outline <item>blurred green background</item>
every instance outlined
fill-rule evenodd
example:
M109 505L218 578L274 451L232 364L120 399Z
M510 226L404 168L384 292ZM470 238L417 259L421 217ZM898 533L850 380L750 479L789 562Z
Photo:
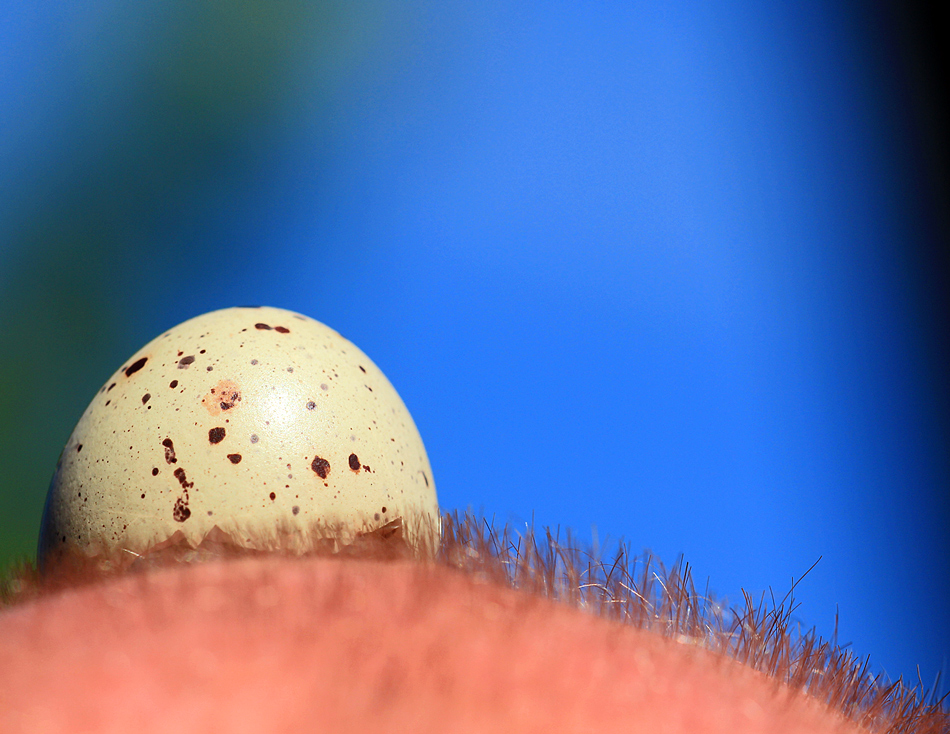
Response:
M365 74L385 74L385 48L378 29L396 22L356 3L273 0L180 0L126 8L117 3L67 4L51 8L15 3L2 12L20 15L7 32L32 35L33 46L21 50L18 38L3 38L3 49L30 75L4 83L28 87L22 109L7 107L4 133L9 138L17 114L42 124L6 145L0 226L0 483L0 565L34 553L43 498L60 449L97 387L138 345L139 333L154 334L172 324L151 323L146 316L168 302L193 302L190 316L200 312L207 296L251 264L255 240L234 229L262 220L273 197L269 157L289 155L284 143L307 118L330 114L328 100L360 64ZM197 239L207 244L197 249L179 244Z

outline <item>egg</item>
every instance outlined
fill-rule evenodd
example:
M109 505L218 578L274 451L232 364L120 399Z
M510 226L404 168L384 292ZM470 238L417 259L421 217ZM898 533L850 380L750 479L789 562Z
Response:
M105 560L139 556L171 544L197 548L210 536L244 549L309 552L331 537L338 547L384 528L396 528L409 543L432 549L437 542L439 511L432 472L421 437L404 403L380 369L356 346L317 320L279 308L227 308L192 318L154 339L129 358L98 391L69 438L50 484L41 525L37 562L48 570L64 559Z

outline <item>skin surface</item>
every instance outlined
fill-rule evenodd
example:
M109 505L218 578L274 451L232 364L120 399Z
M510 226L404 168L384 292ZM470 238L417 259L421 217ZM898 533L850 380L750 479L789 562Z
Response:
M272 732L377 730L415 732L537 731L764 732L858 732L857 728L802 694L792 694L764 676L712 652L603 619L540 597L502 587L447 567L402 560L261 557L183 565L124 576L43 596L0 611L0 732Z

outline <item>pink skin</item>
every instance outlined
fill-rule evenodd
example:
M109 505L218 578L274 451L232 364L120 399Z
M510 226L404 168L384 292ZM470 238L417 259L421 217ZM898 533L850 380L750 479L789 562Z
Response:
M0 612L0 732L273 732L377 730L415 732L535 731L792 732L855 732L860 731L803 694L792 694L760 674L699 648L619 625L540 598L491 585L446 568L400 561L258 558L174 567L148 574L130 574L110 581L50 595Z

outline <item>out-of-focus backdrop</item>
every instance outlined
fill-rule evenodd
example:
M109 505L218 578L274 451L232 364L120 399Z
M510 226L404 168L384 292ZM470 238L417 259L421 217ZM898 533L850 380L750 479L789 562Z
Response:
M939 73L940 32L910 6L818 2L596 3L232 0L94 0L82 3L10 2L0 10L0 564L34 553L42 501L59 452L97 387L139 346L181 320L218 307L261 303L298 310L329 324L369 353L400 391L426 441L443 507L483 511L499 520L574 528L584 538L650 549L667 564L683 553L700 582L736 603L740 589L781 594L821 556L822 560L797 589L797 619L828 637L839 612L839 637L876 671L930 683L950 657L950 453L948 401L946 78Z

